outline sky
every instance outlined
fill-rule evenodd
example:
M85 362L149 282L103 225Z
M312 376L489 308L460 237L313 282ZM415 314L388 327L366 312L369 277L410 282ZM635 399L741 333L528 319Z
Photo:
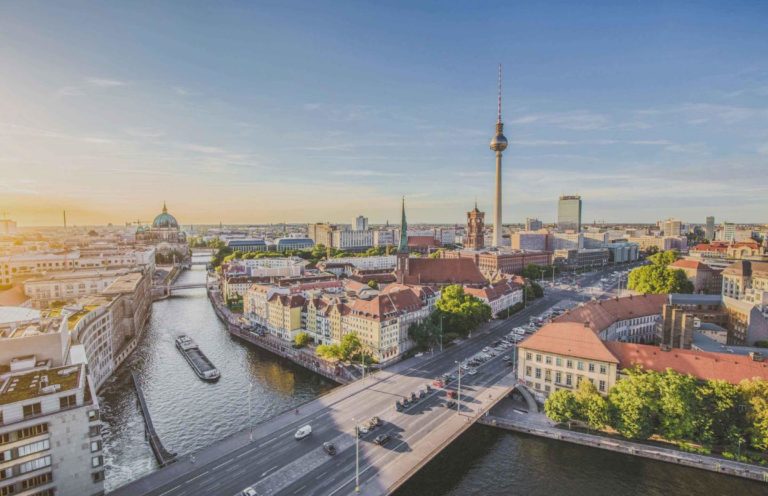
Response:
M595 2L295 1L194 2L43 1L0 1L0 213L25 225L60 225L64 208L71 225L151 221L165 202L181 223L346 222L363 213L375 224L399 219L400 198L405 195L410 222L464 223L475 199L491 220L495 162L488 143L495 131L498 63L503 64L503 119L510 144L503 157L503 221L522 223L527 216L554 222L559 194L581 194L585 222L652 222L670 217L698 223L713 214L717 221L768 222L768 1Z

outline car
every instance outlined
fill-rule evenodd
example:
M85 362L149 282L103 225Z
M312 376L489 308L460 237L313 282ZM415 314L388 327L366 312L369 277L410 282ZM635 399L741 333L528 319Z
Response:
M399 401L396 401L395 407L398 412L402 411L404 408L403 404Z
M296 440L300 440L305 438L311 434L312 430L311 425L307 424L297 430L294 436Z
M369 426L364 424L358 426L358 433L361 434L367 434L369 431Z
M432 382L432 386L436 387L437 388L443 388L445 384L445 375L443 379L439 378L437 378Z
M482 350L482 351L487 353L490 349L489 347L484 347Z
M332 442L326 442L324 443L323 444L323 448L325 452L332 456L336 454L337 450L335 446Z
M402 403L403 406L405 407L409 406L411 402L410 401L408 397L404 397Z
M411 401L414 403L418 401L418 397L417 397L416 393L412 392L410 396Z
M414 355L417 358L419 358L423 356L423 352L420 352Z
M418 395L419 399L421 399L425 398L426 394L424 390L420 390Z
M432 390L432 388L430 384L428 384L427 383L426 388L427 393L431 392Z
M387 443L391 438L388 434L380 434L374 439L374 443L378 444L379 445L383 445Z
M506 365L509 366L514 366L514 363L511 359L510 361L506 361Z
M377 416L375 416L370 419L370 425L379 426L383 425L383 423L381 419Z
M513 358L509 355L505 355L503 358L503 360L508 361L512 359Z
M450 399L454 399L457 398L457 392L455 391L448 391L447 393L447 397Z
M241 496L257 496L258 494L254 488L250 486L249 486L239 493L240 495Z
M447 406L445 407L450 409L456 407L457 403L455 401L451 400L450 400L444 405Z
M473 368L472 368L467 371L467 373L470 375L475 375L477 373L477 369Z

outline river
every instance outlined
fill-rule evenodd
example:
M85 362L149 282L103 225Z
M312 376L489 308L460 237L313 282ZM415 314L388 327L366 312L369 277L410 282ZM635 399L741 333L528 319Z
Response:
M249 380L252 384L252 421L256 423L313 398L334 387L334 383L250 345L230 337L212 309L203 289L191 289L171 298L154 303L151 319L138 348L99 394L103 420L106 470L106 490L110 490L158 468L144 433L144 425L130 378L131 370L139 374L156 429L167 449L183 454L195 451L247 426ZM484 496L531 495L619 496L642 495L766 495L768 487L764 484L615 453L513 433L485 426L474 426L431 462L397 492L397 496L462 496L480 494ZM214 385L200 381L174 347L174 337L181 332L190 335L221 371L223 377ZM200 265L180 275L180 284L204 281L205 273Z

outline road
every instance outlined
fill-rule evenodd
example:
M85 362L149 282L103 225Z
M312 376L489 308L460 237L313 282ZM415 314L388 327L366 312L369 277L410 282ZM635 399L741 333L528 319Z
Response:
M355 449L354 426L374 416L380 417L385 425L360 438L359 444L361 494L385 494L393 481L413 466L430 457L432 452L456 432L463 431L467 418L493 402L486 396L499 394L496 383L510 376L512 369L498 356L478 367L478 374L462 376L461 411L445 408L445 391L437 390L403 412L395 412L394 405L396 400L422 388L437 376L456 370L455 362L470 357L501 336L564 299L583 300L582 296L570 291L550 289L547 294L507 320L495 321L469 339L442 352L406 360L363 380L340 388L301 407L300 411L287 413L254 429L253 441L246 440L233 450L214 445L196 457L188 457L175 464L116 490L113 495L134 495L169 496L191 494L234 495L248 486L253 486L259 494L304 495L345 495L355 493ZM582 287L593 284L605 275L603 271L580 276L579 283ZM312 435L297 442L293 436L298 428L308 424L312 426ZM373 444L373 438L383 432L392 438L384 447ZM322 448L323 442L334 442L339 452L334 456L327 455ZM249 435L247 428L238 434L241 438ZM458 389L454 381L447 389Z

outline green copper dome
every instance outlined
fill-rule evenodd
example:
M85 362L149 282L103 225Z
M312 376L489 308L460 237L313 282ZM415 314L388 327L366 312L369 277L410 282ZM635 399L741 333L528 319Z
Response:
M177 221L172 215L168 213L166 205L164 204L162 213L155 218L152 225L153 228L178 228L179 226Z

